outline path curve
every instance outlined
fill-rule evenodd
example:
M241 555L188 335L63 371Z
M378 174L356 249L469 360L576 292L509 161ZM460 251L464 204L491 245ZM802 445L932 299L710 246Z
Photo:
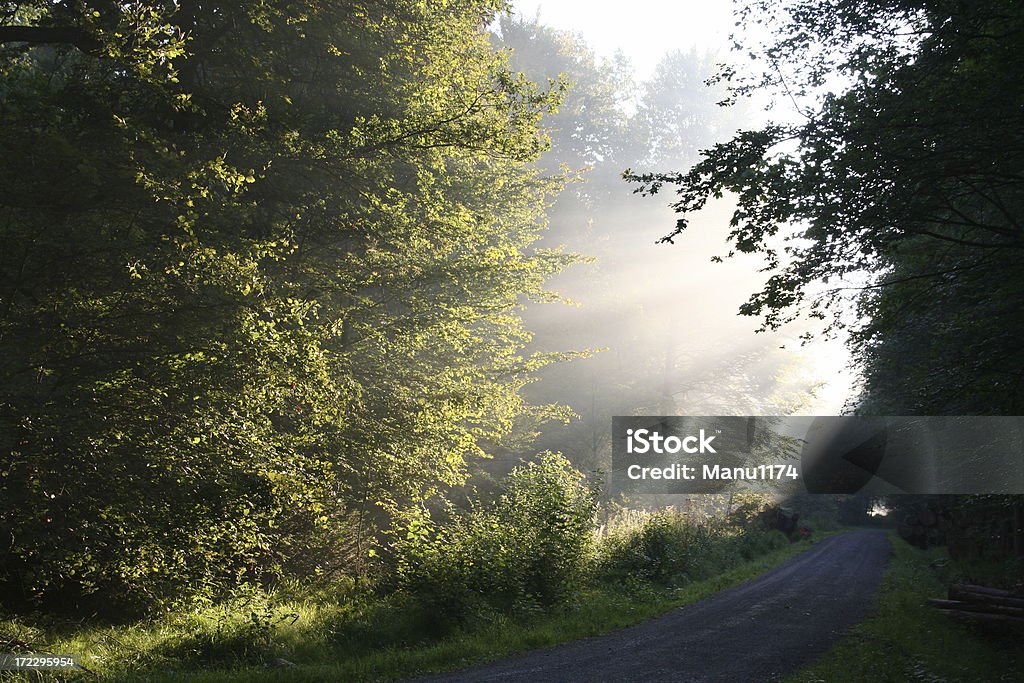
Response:
M516 655L463 670L420 679L421 683L440 681L463 683L487 681L505 683L532 682L589 683L595 681L650 682L773 681L815 660L853 626L869 615L889 554L889 543L883 531L859 530L828 538L809 550L755 578L641 624L598 636Z

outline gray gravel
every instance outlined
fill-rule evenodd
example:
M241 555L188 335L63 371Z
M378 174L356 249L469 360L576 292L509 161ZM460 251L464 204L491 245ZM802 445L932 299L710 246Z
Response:
M636 626L542 650L523 653L453 673L424 678L419 681L477 682L555 681L569 683L599 681L772 681L808 664L826 651L842 634L869 614L890 550L883 531L860 530L826 539L811 549L764 574L705 599Z

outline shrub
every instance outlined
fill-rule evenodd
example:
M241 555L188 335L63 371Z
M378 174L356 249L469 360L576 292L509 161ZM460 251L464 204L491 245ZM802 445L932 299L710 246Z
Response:
M606 581L642 581L668 585L674 585L705 578L726 570L740 563L786 545L788 541L781 532L749 528L739 531L720 521L714 520L695 520L677 513L656 513L648 516L640 526L610 534L600 546L597 574Z
M739 541L739 550L744 559L748 560L786 546L790 542L788 538L783 532L776 530L768 530L753 527L745 529L738 537Z
M690 556L702 542L697 526L687 523L682 516L665 513L658 513L649 516L638 529L611 534L602 545L599 564L599 572L603 577L613 579L632 579L666 584L685 575Z
M492 504L475 506L467 512L453 514L452 520L439 528L425 511L409 515L395 544L400 585L415 594L437 621L458 621L483 610L549 606L564 600L581 588L593 557L593 521L596 505L595 491L561 454L544 453L535 461L516 467L504 483L501 494Z

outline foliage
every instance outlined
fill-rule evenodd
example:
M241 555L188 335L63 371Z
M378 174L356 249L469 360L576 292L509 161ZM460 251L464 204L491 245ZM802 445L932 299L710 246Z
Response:
M597 573L606 580L634 583L651 582L663 585L680 585L710 577L743 561L788 545L788 539L779 531L766 531L753 525L738 530L716 520L697 521L679 513L663 512L649 515L637 529L612 534L602 543Z
M922 552L891 534L892 553L873 614L816 663L784 679L790 683L838 680L867 682L881 680L924 681L997 681L1018 680L1024 673L1024 648L1018 635L1012 632L998 633L960 621L940 612L926 602L928 598L946 598L946 589L943 565L948 559L943 548Z
M565 166L574 171L586 171L586 182L573 184L560 198L560 204L581 205L594 209L618 184L611 182L617 169L629 163L624 157L629 154L634 138L628 117L622 106L634 96L635 87L630 66L623 55L617 54L611 58L601 58L576 34L551 28L534 19L508 15L501 17L496 28L496 45L509 52L510 63L537 85L556 81L566 86L558 112L544 118L542 125L552 142L550 153L541 158L541 164L552 170ZM559 231L559 239L570 236Z
M774 504L774 498L768 494L749 491L738 491L732 494L730 508L728 514L728 519L731 524L742 527L751 525L756 522L758 514Z
M424 618L412 600L370 595L343 585L313 592L284 586L265 596L272 609L268 638L257 643L234 640L237 625L248 623L250 607L237 602L203 609L167 613L150 620L114 626L79 621L65 622L34 615L8 619L0 614L0 633L33 643L38 650L82 653L95 679L167 681L291 681L326 680L371 681L404 679L453 669L505 655L576 640L629 626L698 600L753 577L808 548L807 543L797 543L681 589L661 589L639 592L623 585L606 583L587 589L580 599L550 611L524 613L514 619L503 616L473 623L455 632L443 632ZM266 663L279 657L294 663L294 667L266 667Z
M466 462L506 439L519 417L532 411L519 395L531 372L551 358L523 354L528 335L515 312L525 298L550 299L542 283L573 257L532 245L544 228L543 207L558 185L525 165L547 145L537 123L557 102L557 92L540 91L514 73L491 47L485 28L501 2L372 2L112 3L100 1L0 3L0 340L0 591L11 604L61 599L64 605L110 609L151 606L243 583L263 583L290 572L360 571L373 515L463 480Z
M487 608L509 609L534 606L546 607L559 603L578 592L592 560L595 492L563 456L547 453L512 470L499 497L491 504L479 505L465 512L454 512L451 521L439 527L425 511L411 512L395 543L399 581L440 621L461 621L475 612Z
M888 414L1017 414L1021 399L1018 333L1024 284L1018 262L1023 239L1019 218L1024 201L1021 148L1022 92L1012 58L1022 49L1024 14L1020 3L1001 0L961 3L938 0L850 0L771 2L755 0L741 10L741 27L766 26L770 37L765 45L742 43L763 70L747 76L727 71L737 97L767 89L790 113L758 129L744 131L711 147L687 173L628 174L642 192L655 193L667 184L676 186L675 210L682 214L668 241L687 227L687 215L702 208L710 198L732 193L739 204L731 219L731 252L764 254L770 273L763 291L754 294L740 312L763 317L765 327L776 328L803 312L839 327L854 323L854 348L866 375L861 411ZM859 300L859 316L850 316L850 301Z
M551 423L541 431L539 447L564 453L579 468L588 472L608 470L611 446L607 425L611 416L637 414L783 414L792 410L793 396L804 399L809 391L806 383L791 383L784 370L794 359L769 339L740 350L727 333L693 335L692 319L701 313L706 298L694 297L678 254L652 245L669 213L664 207L631 195L621 180L622 169L634 164L666 166L691 162L699 150L736 125L745 112L742 106L724 110L714 104L728 95L724 87L706 87L702 81L713 73L712 57L701 53L674 51L664 55L651 77L635 83L629 63L620 55L602 58L575 33L549 28L536 19L511 17L499 21L497 43L510 51L510 63L536 84L559 80L567 85L559 111L541 121L553 144L539 162L550 170L564 165L578 174L549 209L550 228L544 240L593 255L595 263L568 270L552 279L551 286L580 305L574 308L531 306L525 312L537 348L591 349L598 352L577 361L546 366L526 394L541 404L556 400L570 405L580 418L563 426ZM502 463L497 460L483 465L495 476Z
M859 500L859 496L832 495L822 494L804 494L790 497L783 502L784 507L800 515L800 525L808 527L814 532L834 530L845 524L856 526L867 524L864 512L869 507ZM851 505L857 507L857 514L850 509Z

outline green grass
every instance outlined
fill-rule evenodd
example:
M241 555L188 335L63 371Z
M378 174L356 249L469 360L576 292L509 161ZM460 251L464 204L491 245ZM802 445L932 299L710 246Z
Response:
M429 616L422 614L413 601L396 596L385 599L321 597L291 598L277 595L273 605L259 599L169 616L142 624L102 627L68 623L29 627L22 622L0 620L0 633L43 644L49 652L81 654L91 674L71 674L75 680L177 680L185 676L192 681L382 681L455 669L516 652L553 645L622 628L701 599L757 575L809 548L811 543L804 540L769 553L713 577L677 588L663 588L644 583L628 586L600 586L587 589L574 603L549 611L523 611L514 615L496 615L445 635L432 635ZM280 657L296 664L292 667L268 668L259 663Z
M957 578L988 577L991 583L998 583L998 568L984 564L960 565L950 562L944 548L922 551L905 543L896 534L890 534L893 554L884 576L874 615L856 628L812 666L786 679L788 683L879 681L908 681L924 683L938 683L948 681L990 681L1007 682L1024 680L1024 634L995 630L958 621L926 605L927 597L946 598L947 581ZM1002 577L1007 576L1012 569L1008 564L1002 564Z

